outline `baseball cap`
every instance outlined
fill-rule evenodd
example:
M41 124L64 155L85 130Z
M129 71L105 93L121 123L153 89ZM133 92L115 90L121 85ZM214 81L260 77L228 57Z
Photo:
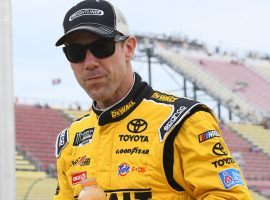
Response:
M66 37L71 33L77 31L88 31L106 38L114 38L118 32L125 36L129 36L129 30L128 26L127 21L120 9L113 5L109 2L104 0L84 0L71 8L66 14L63 23L64 31L64 35L57 41L55 45L58 46L64 44Z

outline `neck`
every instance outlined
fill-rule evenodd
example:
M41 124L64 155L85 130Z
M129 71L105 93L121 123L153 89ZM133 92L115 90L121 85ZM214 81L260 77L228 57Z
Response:
M122 85L122 87L118 88L116 92L113 97L107 100L103 101L96 101L96 107L100 110L106 110L113 106L124 99L128 94L132 88L135 80L135 76L134 78L133 73L130 73L130 77L126 79L126 80Z

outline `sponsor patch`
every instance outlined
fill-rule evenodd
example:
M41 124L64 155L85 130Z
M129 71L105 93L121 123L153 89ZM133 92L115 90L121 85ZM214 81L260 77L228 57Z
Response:
M91 142L92 140L93 135L94 131L95 128L91 128L87 129L82 132L76 133L73 144L73 146L82 146Z
M72 184L74 185L80 183L82 180L87 178L87 171L82 171L84 172L79 172L72 174L71 178L72 176Z
M219 176L223 185L225 189L229 189L235 186L240 185L244 186L244 182L243 181L239 170L232 168L231 168L223 171L219 172Z
M145 120L141 119L134 119L128 123L127 128L129 132L136 133L140 133L146 130L147 126L147 122Z
M172 114L167 122L166 124L165 122L164 130L167 131L180 119L181 115L187 108L188 107L182 106L180 108L173 112L173 114Z
M124 162L122 162L118 167L118 171L117 175L120 176L126 176L130 171L130 165L128 163Z
M74 13L69 17L69 21L71 21L79 17L87 15L104 15L104 11L98 9L86 8L87 9L82 9L77 11Z
M115 118L120 116L124 114L130 110L136 103L135 102L131 100L130 102L123 106L118 109L111 111L111 112L112 119L116 119Z
M144 188L137 188L127 189L129 190L125 189L119 188L121 189L106 191L107 199L114 200L122 199L125 200L135 199L138 200L148 200L152 199L152 193L151 188L146 189Z
M208 131L198 135L199 143L201 143L215 137L220 137L220 135L217 131L213 130L210 130Z
M90 158L88 158L85 156L81 157L80 157L75 160L71 162L71 166L85 166L90 165Z
M162 93L155 91L157 92L154 92L152 96L150 98L156 99L157 100L161 102L163 102L174 103L178 98L174 96L170 95L169 95Z
M131 172L144 173L146 169L144 168L146 167L131 166L127 163L126 162L122 162L122 163L118 165L118 170L117 175L121 176L125 176L129 173Z
M224 164L230 165L231 163L235 163L234 159L231 157L227 157L223 158L213 162L212 163L215 167L216 168L219 166L224 166Z
M68 133L67 128L63 130L58 134L58 136L56 142L56 149L55 154L57 158L59 157L61 153L64 148L68 143L69 141L68 137Z
M173 109L170 115L162 124L158 130L159 134L160 142L163 142L165 137L166 133L168 133L178 124L189 114L192 109L198 106L203 106L203 104L189 99L183 98L177 98L172 106Z
M138 167L132 166L131 169L132 172L144 173L146 169L144 168L146 167Z
M219 142L217 143L213 146L212 151L215 155L222 156L227 156L228 154L228 153L225 149L223 145Z
M129 141L138 142L149 142L148 136L142 135L119 135L119 140L121 141L125 141L125 142Z
M169 117L162 125L159 129L159 131L160 141L162 142L165 136L166 132L167 132L175 125L180 121L185 114L187 110L187 107L185 106L180 106L179 108L175 107L172 113Z
M149 149L140 149L139 147L135 147L131 149L118 149L116 150L116 154L131 154L129 155L136 154L149 154Z

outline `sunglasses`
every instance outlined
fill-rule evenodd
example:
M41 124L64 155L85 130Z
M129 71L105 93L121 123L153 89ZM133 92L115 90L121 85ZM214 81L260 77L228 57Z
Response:
M128 38L127 36L123 36L117 35L115 38L111 39L100 39L93 42L89 44L83 45L85 44L73 44L63 47L63 50L68 60L73 63L79 63L83 61L85 59L87 50L89 50L95 57L100 59L108 57L114 54L115 50L115 43L117 42L126 40Z

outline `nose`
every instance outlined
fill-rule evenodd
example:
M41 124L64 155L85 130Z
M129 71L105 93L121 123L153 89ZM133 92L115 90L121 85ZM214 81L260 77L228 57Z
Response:
M96 68L98 66L98 62L95 56L88 50L86 52L86 56L84 61L84 65L85 69L89 69L88 70Z

